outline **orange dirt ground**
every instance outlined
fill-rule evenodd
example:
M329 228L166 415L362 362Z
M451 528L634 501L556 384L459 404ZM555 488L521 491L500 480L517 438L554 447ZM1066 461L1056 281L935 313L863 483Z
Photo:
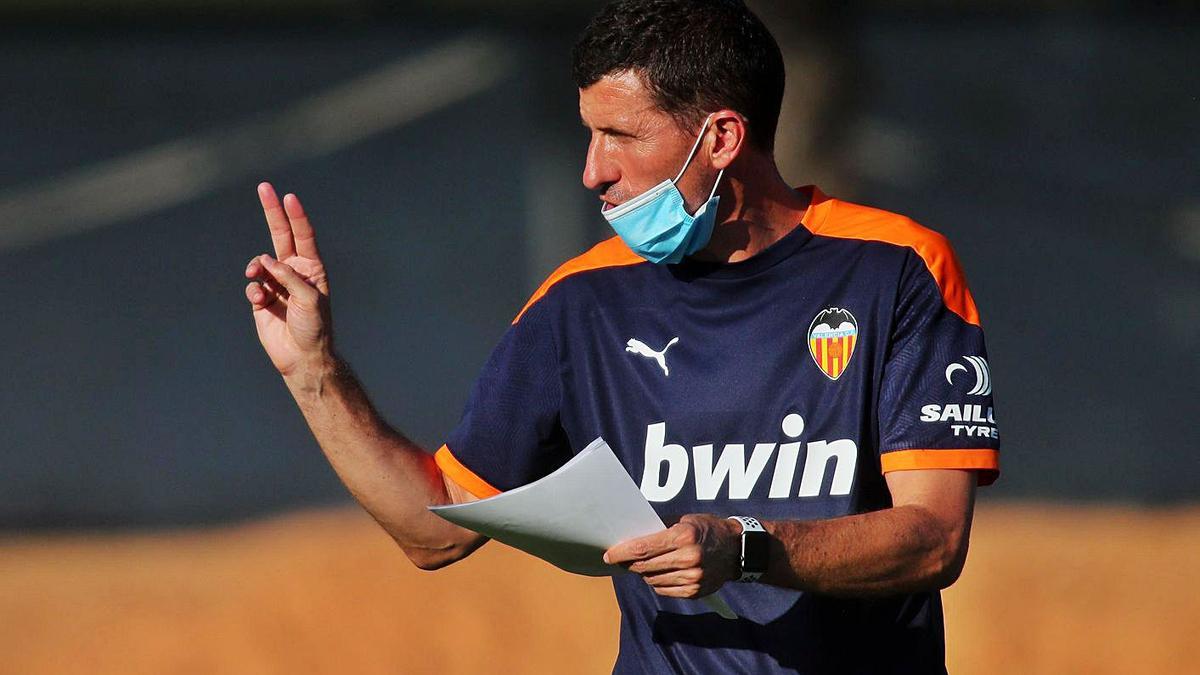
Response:
M365 514L350 508L306 512L228 528L153 534L8 537L0 540L0 673L53 673L606 673L615 655L618 616L608 581L571 576L493 542L464 562L433 574L415 569ZM1193 647L1200 630L1200 509L1153 511L1118 508L983 504L978 511L968 566L960 582L945 593L950 673L1198 673Z

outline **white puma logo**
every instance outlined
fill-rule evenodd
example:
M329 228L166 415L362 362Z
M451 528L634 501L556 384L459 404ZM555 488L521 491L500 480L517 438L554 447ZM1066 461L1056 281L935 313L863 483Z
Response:
M661 351L655 351L639 340L631 337L627 342L626 351L640 355L649 358L654 359L662 369L665 376L669 376L669 370L666 364L665 355L668 349L677 342L679 341L679 337L673 337Z

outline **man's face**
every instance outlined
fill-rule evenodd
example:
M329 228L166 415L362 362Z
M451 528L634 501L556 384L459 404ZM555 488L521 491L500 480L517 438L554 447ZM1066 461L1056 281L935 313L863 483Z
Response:
M685 130L680 128L673 118L655 105L652 95L636 74L626 71L605 76L593 85L579 92L580 118L591 134L582 181L587 188L596 192L607 208L621 204L665 180L674 179L701 129ZM717 174L702 156L707 143L702 143L699 153L677 185L683 195L689 212L694 212L706 199Z

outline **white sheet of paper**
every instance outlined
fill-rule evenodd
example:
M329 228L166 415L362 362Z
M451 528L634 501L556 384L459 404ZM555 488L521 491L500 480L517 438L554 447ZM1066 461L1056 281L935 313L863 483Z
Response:
M592 576L611 576L626 571L619 566L609 565L602 561L604 551L621 541L662 531L665 526L604 440L598 438L556 471L534 482L476 502L430 507L432 512L453 523L480 533L543 559L568 572ZM736 615L716 593L701 599L709 608L726 618L734 619Z

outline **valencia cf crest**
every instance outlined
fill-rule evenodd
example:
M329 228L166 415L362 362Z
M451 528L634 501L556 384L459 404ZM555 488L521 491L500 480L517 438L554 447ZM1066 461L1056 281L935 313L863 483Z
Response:
M835 307L830 307L818 313L810 326L808 333L809 350L818 368L832 380L837 380L846 369L854 352L858 330L857 321L850 311Z

